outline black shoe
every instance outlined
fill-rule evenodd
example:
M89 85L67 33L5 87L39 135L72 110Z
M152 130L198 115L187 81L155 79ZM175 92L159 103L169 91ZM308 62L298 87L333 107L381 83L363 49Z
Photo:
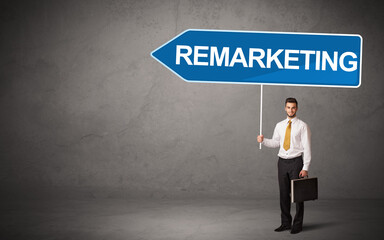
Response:
M302 228L294 227L293 227L290 233L292 234L296 234L302 231Z
M275 229L274 231L279 232L280 232L291 229L291 226L289 226L281 225L281 226Z

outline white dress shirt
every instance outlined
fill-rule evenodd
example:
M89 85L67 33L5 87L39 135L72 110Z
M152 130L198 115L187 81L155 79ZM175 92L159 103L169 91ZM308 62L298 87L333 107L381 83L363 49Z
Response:
M310 165L311 159L311 143L310 136L311 138L310 130L307 124L295 117L296 118L291 119L291 133L290 148L286 151L283 147L286 130L288 124L289 118L286 119L276 124L273 135L272 139L264 138L263 144L268 147L275 148L280 146L278 156L284 159L291 159L303 155L303 163L304 165L302 170L308 171Z

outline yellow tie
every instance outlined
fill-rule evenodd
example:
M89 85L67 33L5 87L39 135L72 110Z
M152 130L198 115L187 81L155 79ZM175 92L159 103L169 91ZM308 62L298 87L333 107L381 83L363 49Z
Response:
M291 132L291 120L289 120L288 125L286 129L285 137L283 147L286 151L290 148L290 144Z

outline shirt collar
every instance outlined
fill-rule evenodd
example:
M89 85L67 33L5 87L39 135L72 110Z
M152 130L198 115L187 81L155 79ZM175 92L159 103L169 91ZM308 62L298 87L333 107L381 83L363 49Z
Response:
M296 115L293 119L290 119L287 117L286 122L288 125L289 121L290 120L292 121L290 122L295 123L298 119Z

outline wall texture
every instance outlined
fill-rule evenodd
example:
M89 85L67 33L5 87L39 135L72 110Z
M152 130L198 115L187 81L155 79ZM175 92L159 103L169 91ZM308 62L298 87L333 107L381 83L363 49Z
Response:
M379 1L262 1L8 1L0 4L0 110L0 185L4 191L13 192L34 193L43 188L54 194L62 189L85 189L91 193L104 192L109 196L114 194L145 195L164 197L180 195L199 196L203 195L270 198L277 197L277 149L259 149L256 141L259 125L259 109L260 87L256 85L234 85L191 83L184 82L152 58L150 52L188 28L325 33L357 33L364 37L362 83L359 89L268 86L264 87L264 134L271 137L275 124L284 118L283 102L286 97L293 96L299 100L299 117L308 123L312 131L313 159L309 175L320 177L320 198L383 198L384 162L380 150L383 146L384 89L382 56L384 55L383 6Z

